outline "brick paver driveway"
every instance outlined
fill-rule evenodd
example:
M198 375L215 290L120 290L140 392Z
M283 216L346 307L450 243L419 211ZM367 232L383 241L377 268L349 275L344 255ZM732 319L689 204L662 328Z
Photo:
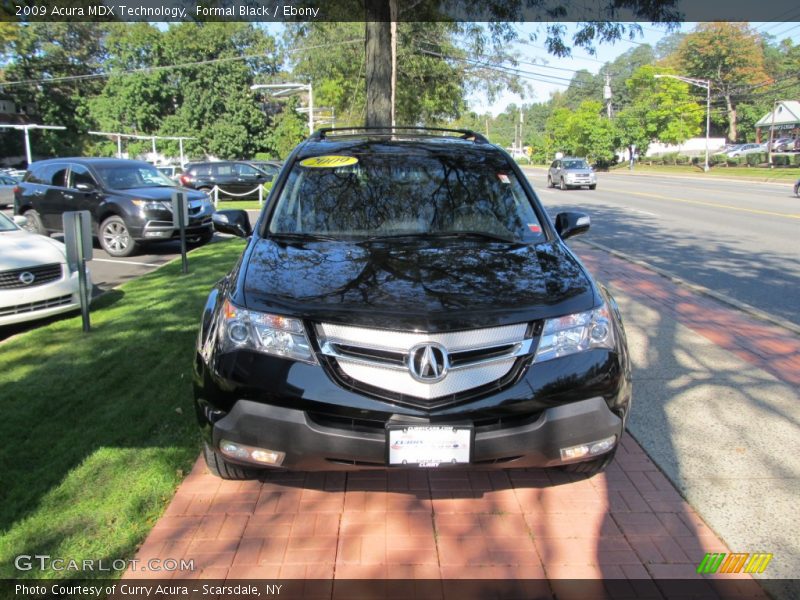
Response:
M605 473L588 479L555 470L400 470L341 473L267 473L262 481L224 482L209 474L200 458L141 548L136 558L193 558L195 570L172 574L177 578L248 579L361 579L450 580L454 579L535 580L545 588L531 596L570 596L558 586L573 579L616 579L614 597L662 597L664 580L700 578L695 569L706 552L729 552L728 548L694 511L633 438L625 434L616 459ZM727 350L793 384L800 372L800 343L796 338L683 289L642 268L583 246L579 254L596 275L644 304L656 308ZM748 575L725 575L745 597L766 597ZM154 574L128 571L125 578L150 577ZM577 597L594 596L583 587Z

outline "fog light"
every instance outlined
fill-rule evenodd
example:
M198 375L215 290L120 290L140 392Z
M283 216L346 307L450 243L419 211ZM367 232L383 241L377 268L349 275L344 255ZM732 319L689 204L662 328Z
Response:
M589 449L589 454L594 455L604 453L612 449L616 440L616 436L612 436L596 442L591 445Z
M604 453L612 449L616 441L616 436L614 435L603 439L586 444L560 449L561 460L573 460L587 456L591 456Z
M221 453L232 458L245 461L280 466L285 458L285 453L273 450L249 446L223 439L220 442L219 448Z

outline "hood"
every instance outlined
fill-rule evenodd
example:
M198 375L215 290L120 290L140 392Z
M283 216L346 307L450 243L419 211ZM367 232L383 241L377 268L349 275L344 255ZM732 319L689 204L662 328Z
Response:
M451 240L356 244L335 242L279 243L265 238L255 241L234 299L251 309L292 315L313 320L356 324L372 327L442 331L510 324L587 310L596 305L595 288L582 266L560 242L543 243L535 246L460 240Z
M51 238L21 230L5 232L0 232L0 270L7 270L30 267L44 264L65 263L65 246L60 242Z
M176 187L149 187L133 188L122 190L114 190L118 193L133 198L139 198L147 200L162 201L170 202L172 197L172 193L176 191L184 192L187 196L187 200L192 201L207 199L209 198L205 193L183 187L174 186Z

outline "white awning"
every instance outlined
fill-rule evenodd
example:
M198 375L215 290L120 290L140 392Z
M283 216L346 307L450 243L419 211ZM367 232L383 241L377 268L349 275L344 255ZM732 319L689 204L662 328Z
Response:
M792 125L800 127L800 101L779 101L776 106L774 112L774 127L784 129ZM757 122L755 126L759 128L770 128L773 124L773 112L771 111Z

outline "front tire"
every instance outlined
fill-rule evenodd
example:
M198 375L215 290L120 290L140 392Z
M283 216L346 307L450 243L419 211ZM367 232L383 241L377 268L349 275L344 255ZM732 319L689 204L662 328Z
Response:
M590 185L589 188L591 190L595 190L597 186L595 185L597 184L592 184L594 185Z
M214 475L224 480L248 480L257 478L260 472L258 469L242 467L231 463L225 460L218 451L213 448L206 442L204 442L204 458L209 471Z
M547 187L550 188L554 188L555 186L555 185L552 180L551 176L548 175L547 182Z
M580 474L590 477L602 472L610 465L614 458L617 449L616 445L614 448L605 454L591 460L564 465L559 468L564 471L569 473Z
M560 183L560 188L563 192L563 190L567 190L568 188L563 178L561 178Z
M36 210L31 209L24 212L23 215L28 220L24 227L25 230L31 233L43 235L49 235L44 227L39 214Z
M101 223L99 234L99 240L102 247L110 256L117 257L127 257L132 255L139 249L139 244L132 238L128 229L123 219L118 216L111 216Z

